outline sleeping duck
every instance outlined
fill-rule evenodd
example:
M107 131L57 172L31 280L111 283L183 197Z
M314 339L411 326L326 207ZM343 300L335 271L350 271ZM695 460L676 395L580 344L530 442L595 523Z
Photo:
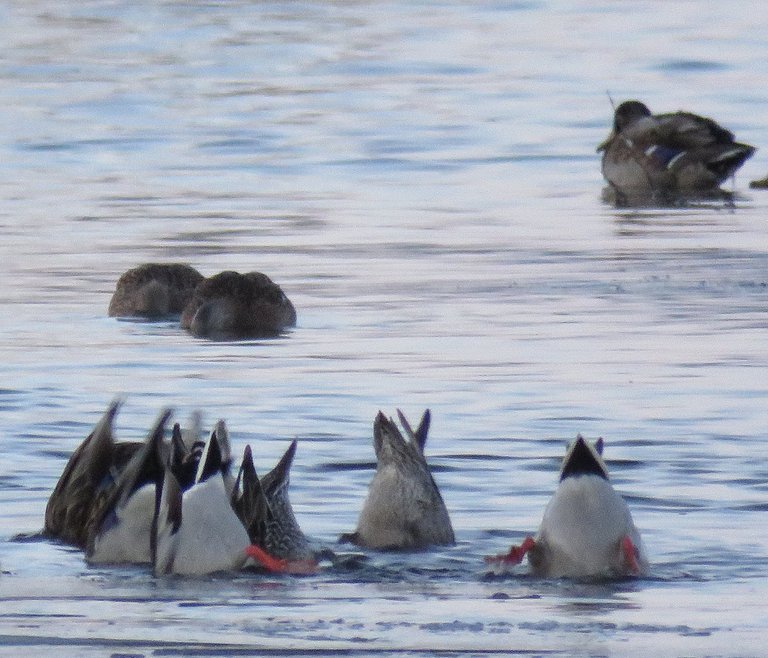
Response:
M753 146L734 141L734 135L711 119L686 112L679 112L653 115L646 105L636 100L622 102L615 110L613 128L608 138L596 150L602 153L602 172L620 205L635 205L645 203L669 203L697 197L725 194L719 187L727 178L731 177L756 150Z
M430 420L429 410L425 411L417 429L413 431L405 416L398 410L400 421L409 438L405 440L394 422L379 411L374 423L374 447L377 460L377 468L369 487L368 495L361 512L355 532L343 535L340 541L349 541L362 547L385 550L406 549L422 549L436 545L451 545L456 541L447 510L425 459L424 451Z
M119 279L107 310L110 317L142 317L153 319L180 314L191 298L196 286L205 278L191 266L183 264L148 263L126 271Z
M607 469L602 457L602 438L593 447L580 436L570 446L562 465L559 486L547 506L536 538L527 537L520 546L513 546L507 554L486 558L486 562L497 571L503 572L522 561L527 553L532 572L538 576L552 578L612 578L647 574L649 566L639 533L634 524L628 506L609 482Z
M196 336L217 339L230 339L272 336L296 324L296 312L293 305L277 284L261 272L250 272L246 274L230 271L225 271L207 279L198 285L192 297L184 309L181 318L181 326Z

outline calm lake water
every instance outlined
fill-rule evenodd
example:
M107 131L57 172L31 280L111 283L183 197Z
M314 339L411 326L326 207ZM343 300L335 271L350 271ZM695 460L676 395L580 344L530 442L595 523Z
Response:
M768 192L749 190L748 181L768 174L768 17L762 2L229 2L16 0L0 7L0 172L0 572L0 656L350 655L469 656L517 651L524 655L768 655L768 461ZM301 578L235 575L201 579L154 578L144 568L89 568L80 552L51 543L10 541L15 534L40 529L46 500L68 457L116 394L127 399L116 423L119 438L141 439L162 407L172 406L180 420L199 407L209 425L225 417L237 452L251 442L259 471L270 469L294 437L300 441L290 490L305 532L326 543L353 529L373 471L372 422L378 410L394 415L398 406L414 421L427 406L434 415L427 452L457 532L456 547L411 555L373 555L364 568ZM638 581L596 584L539 581L523 574L493 581L484 575L482 559L536 530L566 445L577 433L603 438L615 486L626 496L651 558L652 576ZM603 202L597 146L613 118L607 91L617 100L638 97L658 112L685 108L716 118L759 151L733 182L737 201L672 209L617 210ZM262 270L280 284L299 310L298 327L278 340L223 343L195 340L171 324L109 320L105 311L119 273L144 261L186 261L204 272Z

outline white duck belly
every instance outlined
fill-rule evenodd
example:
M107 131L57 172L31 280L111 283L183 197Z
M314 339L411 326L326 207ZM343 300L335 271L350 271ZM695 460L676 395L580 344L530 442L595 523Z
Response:
M202 575L219 571L235 570L242 567L247 558L245 550L250 544L248 533L230 506L222 476L218 474L184 492L182 503L182 523L174 533L169 526L158 528L157 553L155 569L157 573L171 573L187 575Z
M137 490L123 505L116 508L110 526L104 529L95 537L86 557L87 561L92 564L147 563L152 562L150 541L155 502L156 488L154 484L147 484Z
M647 562L639 534L633 523L628 507L622 498L605 478L590 473L574 477L568 477L563 480L547 506L536 540L536 548L529 557L532 567L537 574L549 577L593 577L622 575L627 572L622 545L625 537L629 537L636 552L637 564L642 573L647 569Z

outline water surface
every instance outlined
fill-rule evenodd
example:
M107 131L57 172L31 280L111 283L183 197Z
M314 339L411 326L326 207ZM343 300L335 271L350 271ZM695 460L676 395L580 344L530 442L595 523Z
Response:
M767 467L764 458L768 388L768 194L747 188L768 169L762 149L735 179L735 203L620 211L604 203L596 145L606 136L612 115L609 99L640 98L657 112L685 108L715 117L749 144L768 145L766 28L761 3L564 2L456 3L48 2L8 2L0 11L0 115L3 125L0 203L0 373L0 654L149 655L480 655L513 650L536 655L762 655L765 649ZM372 422L378 410L416 417L428 406L434 415L427 452L456 528L456 547L412 555L372 555L362 570L328 570L310 579L231 575L201 579L155 579L142 568L89 568L78 551L50 543L9 541L15 534L40 529L46 500L69 456L116 394L127 398L116 427L122 439L141 438L163 406L172 406L180 419L201 407L209 424L226 417L237 451L251 442L261 472L271 467L294 437L300 441L291 484L294 507L305 532L327 543L353 528L372 473ZM566 443L577 434L605 437L608 465L642 532L654 569L647 580L599 584L537 581L523 574L496 581L484 575L482 560L535 530L552 491ZM298 327L277 340L216 343L192 339L170 322L153 324L108 319L105 312L118 274L142 261L188 261L207 275L226 269L264 271L280 284L299 310Z

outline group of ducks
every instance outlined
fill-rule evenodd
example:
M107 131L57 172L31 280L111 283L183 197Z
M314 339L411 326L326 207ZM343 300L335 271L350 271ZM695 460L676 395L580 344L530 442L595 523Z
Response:
M234 468L228 430L220 419L206 440L202 438L199 413L185 430L174 423L170 438L165 437L170 411L163 411L144 441L119 442L114 439L114 420L120 404L115 401L71 456L47 503L43 535L80 548L90 564L149 564L157 576L169 574L199 575L254 567L277 573L314 574L323 558L334 562L335 553L306 538L297 521L288 496L289 474L296 449L295 440L272 470L260 478L256 473L251 447L246 445L239 469ZM579 436L568 449L561 469L559 486L546 508L538 533L501 555L485 558L492 572L505 573L527 556L533 574L544 577L613 578L644 575L648 570L648 560L626 503L610 484L602 455L602 438L592 445ZM366 549L388 551L422 550L455 544L455 534L444 502L423 455L431 417L427 409L415 431L402 413L397 411L405 437L394 421L379 411L373 425L373 440L377 466L354 531L338 538Z
M334 555L308 539L300 529L288 497L289 473L297 445L293 442L276 466L263 477L256 475L251 448L247 445L236 473L228 433L222 420L203 441L198 414L186 430L175 424L168 440L165 428L171 413L164 410L144 442L116 442L112 431L119 403L115 401L68 461L46 508L44 534L83 549L89 563L150 563L156 574L203 574L255 566L276 572L313 573L321 558ZM602 455L602 439L592 445L579 436L570 446L563 461L558 487L546 508L538 532L504 554L485 558L490 569L501 573L528 559L532 573L545 577L621 577L648 573L648 560L627 505L611 485ZM643 103L632 99L616 107L611 134L597 149L602 153L602 171L618 204L675 203L688 198L724 194L720 187L756 150L710 119L686 112L653 115ZM157 318L179 315L182 328L197 336L218 339L272 336L296 324L296 309L277 284L262 273L223 272L207 279L189 265L151 263L131 269L120 277L109 306L109 316ZM377 467L354 532L343 535L339 540L372 550L418 550L454 544L455 538L449 515L423 454L431 417L426 411L415 431L398 411L405 438L394 422L379 411L373 429Z
M684 111L653 115L644 103L629 99L615 109L613 127L609 136L597 149L602 154L602 172L617 203L623 205L678 203L690 198L728 195L719 186L756 152L754 147L735 141L733 134L710 119ZM266 275L259 272L242 273L226 271L205 279L195 268L185 264L148 263L129 270L119 278L108 308L109 316L157 319L180 315L181 327L196 336L220 340L273 336L296 324L296 310L281 288ZM768 179L752 182L752 187L768 187Z
M243 274L232 271L225 271L208 278L203 277L196 269L186 264L166 263L149 263L127 270L119 279L109 304L108 313L111 317L139 317L147 319L161 319L171 316L180 316L181 327L196 336L217 339L233 339L254 337L273 336L296 324L296 312L294 306L279 286L266 275L256 271Z

